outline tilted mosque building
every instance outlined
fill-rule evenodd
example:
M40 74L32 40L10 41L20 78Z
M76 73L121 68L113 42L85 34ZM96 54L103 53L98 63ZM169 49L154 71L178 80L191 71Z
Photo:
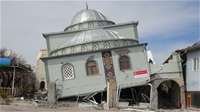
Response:
M151 103L155 100L159 100L159 96L155 97L156 91L154 94L153 89L157 89L162 82L167 82L164 84L170 86L175 83L179 89L182 83L172 80L168 80L171 78L175 78L175 80L182 80L181 69L177 63L179 61L179 56L176 54L172 54L168 60L177 64L171 65L167 61L167 68L160 65L156 65L152 64L152 59L148 58L146 47L148 43L139 43L138 31L137 30L138 21L134 21L121 24L117 24L109 19L109 18L100 11L86 8L87 9L81 11L74 15L69 24L63 31L54 33L45 33L43 35L46 40L47 50L47 57L42 57L41 59L44 63L46 78L45 84L48 84L52 82L56 84L56 97L62 98L73 97L81 97L86 100L96 103L101 103L98 99L95 101L89 99L98 94L105 99L110 107L115 107L118 101L126 100L127 101L132 100L130 105L138 104L141 102L150 103L151 108L158 108L158 103ZM164 73L171 67L173 67L174 71L170 72L170 77ZM160 82L154 83L155 77L163 77L159 76L164 74L164 78L155 80ZM181 101L174 105L180 107ZM174 94L179 94L176 89ZM154 75L153 80L152 80L151 74ZM177 99L182 99L182 96Z

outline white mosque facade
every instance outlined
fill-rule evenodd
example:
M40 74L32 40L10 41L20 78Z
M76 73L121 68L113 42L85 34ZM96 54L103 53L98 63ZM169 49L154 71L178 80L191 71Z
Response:
M151 74L161 77L160 75L166 74L168 69L164 67L160 70L161 65L157 66L151 63L148 57L148 54L146 49L147 43L139 43L138 30L137 32L138 21L134 21L120 24L116 24L101 12L93 9L86 9L75 14L70 23L63 31L54 33L44 33L43 35L46 41L47 49L47 56L40 58L44 63L46 77L45 86L52 82L56 82L56 91L59 98L63 98L75 96L86 96L92 94L100 93L105 91L109 91L114 93L109 97L113 97L113 101L117 95L120 95L115 91L124 90L120 92L123 96L123 91L129 91L129 93L134 92L135 95L132 94L131 98L136 104L142 100L150 104L152 108L158 108L158 103L150 103L159 99L159 97L153 98L157 92L153 93L153 89L157 89L160 84L165 81L167 85L171 85L173 81L164 80L163 78L157 83L151 82ZM173 73L169 78L176 78L174 82L179 83L177 87L181 87L182 84L179 80L181 73ZM180 57L176 54L173 54L170 59L176 63ZM181 71L178 64L173 66L174 71ZM179 107L181 102L176 102ZM147 98L146 100L143 96Z

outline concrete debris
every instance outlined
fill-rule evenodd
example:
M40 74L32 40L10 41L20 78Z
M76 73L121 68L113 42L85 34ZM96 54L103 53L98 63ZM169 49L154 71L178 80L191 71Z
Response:
M118 104L117 104L119 108L128 107L129 103L130 102L118 102Z
M122 111L131 112L154 112L156 111L144 110L135 109L129 108L125 108L127 109L121 109Z
M79 108L93 110L95 110L94 105L95 104L90 103L86 103L82 102L80 103L79 104Z
M19 106L31 107L38 108L55 109L61 109L76 108L80 110L102 110L115 111L132 112L173 112L187 112L187 110L177 109L163 109L151 110L147 108L145 109L134 108L134 106L126 106L129 104L126 102L121 102L118 104L124 106L124 108L123 109L117 108L111 108L109 109L107 104L106 102L102 102L102 104L95 104L91 103L81 102L58 101L54 103L50 103L46 100L40 100L28 99L20 97L16 97L14 98L0 99L0 105L4 105ZM146 103L142 105L148 106L148 102L146 105Z
M189 112L185 109L156 109L156 112Z

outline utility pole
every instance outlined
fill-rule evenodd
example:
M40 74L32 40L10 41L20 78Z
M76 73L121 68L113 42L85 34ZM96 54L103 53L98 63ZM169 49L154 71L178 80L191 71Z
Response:
M14 66L13 64L14 69L13 76L12 89L12 96L14 96L14 87L15 75L15 71L16 67L17 67L19 66Z

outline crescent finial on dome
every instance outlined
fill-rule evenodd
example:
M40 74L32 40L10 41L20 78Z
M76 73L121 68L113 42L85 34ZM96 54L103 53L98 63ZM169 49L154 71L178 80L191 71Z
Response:
M87 0L86 1L86 10L88 10L88 5Z

